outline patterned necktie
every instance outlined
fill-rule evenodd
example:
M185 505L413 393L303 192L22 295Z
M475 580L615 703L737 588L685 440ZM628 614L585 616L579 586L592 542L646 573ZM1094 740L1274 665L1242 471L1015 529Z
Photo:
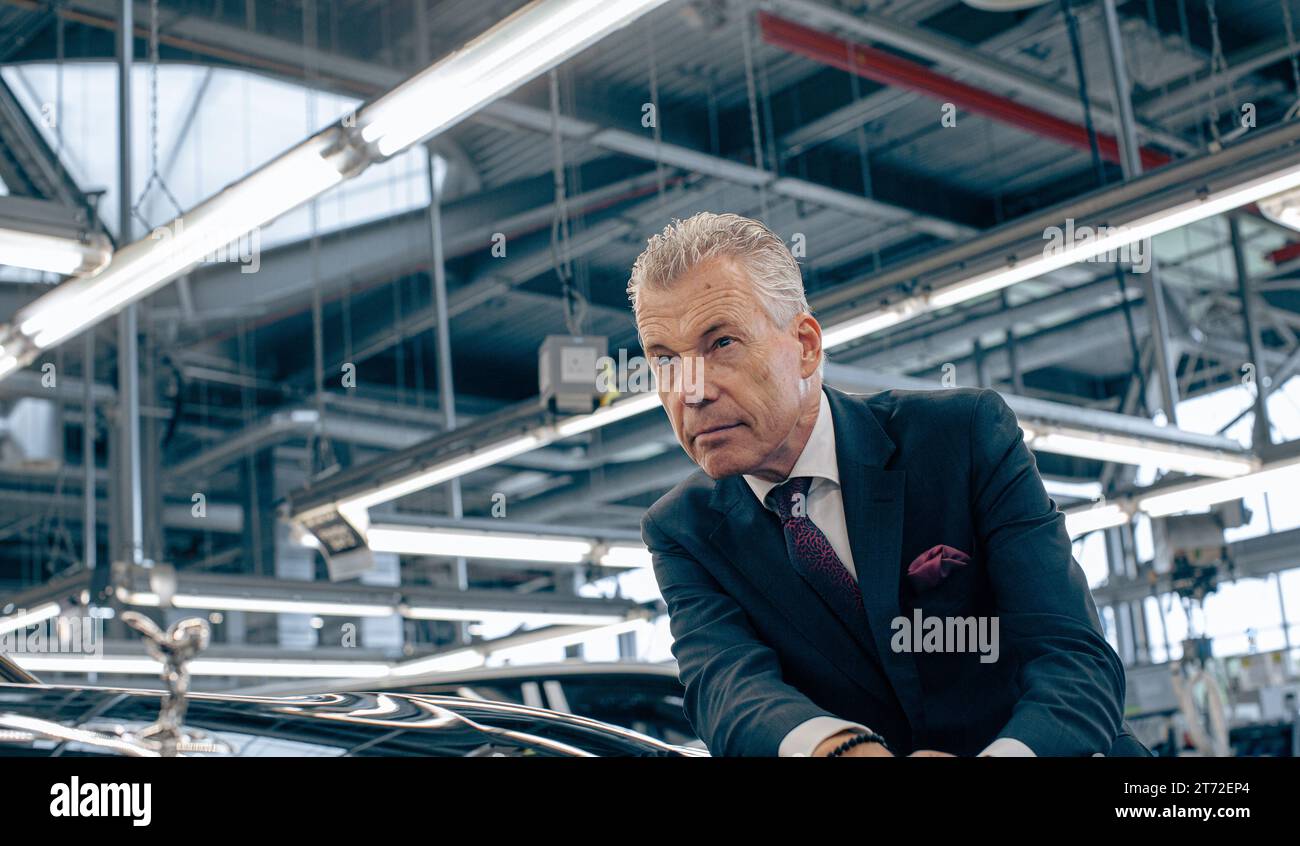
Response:
M860 620L864 614L858 584L839 558L827 538L807 514L808 494L812 481L811 477L794 477L773 489L767 496L780 518L791 563L796 570L822 597L830 606L846 620Z

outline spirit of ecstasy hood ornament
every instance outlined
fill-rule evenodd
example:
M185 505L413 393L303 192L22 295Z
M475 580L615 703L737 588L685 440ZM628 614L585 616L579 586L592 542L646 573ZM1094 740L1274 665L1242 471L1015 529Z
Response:
M211 741L200 731L183 729L182 723L186 711L190 680L188 662L210 643L210 630L206 621L199 618L189 618L178 621L165 632L149 618L137 612L125 611L121 618L144 637L149 655L163 663L162 679L168 687L155 723L140 732L136 739L155 747L163 756L174 756L183 751L228 751L223 743Z

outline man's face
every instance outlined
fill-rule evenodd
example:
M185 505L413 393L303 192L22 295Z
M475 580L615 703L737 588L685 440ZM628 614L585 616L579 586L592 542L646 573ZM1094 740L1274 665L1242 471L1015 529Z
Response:
M818 387L806 381L817 372L820 350L820 330L812 316L804 315L785 327L775 327L741 265L727 258L701 264L663 290L640 291L638 327L648 358L659 369L658 390L677 437L689 456L712 478L765 470L781 461L797 421L806 410L810 391ZM676 384L665 376L665 367L687 375Z

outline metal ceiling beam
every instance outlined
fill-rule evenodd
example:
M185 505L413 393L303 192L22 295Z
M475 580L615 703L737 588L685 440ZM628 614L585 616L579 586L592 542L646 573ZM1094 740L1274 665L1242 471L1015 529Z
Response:
M1076 90L1033 74L986 52L984 45L974 47L916 24L902 25L880 14L859 10L851 14L812 0L763 0L762 7L785 12L818 29L837 29L875 42L882 43L989 84L1005 89L1060 116L1077 122L1085 119L1085 111ZM864 120L856 103L849 105L790 134L782 141L788 146L806 146L842 125L859 126ZM1191 154L1197 151L1196 146L1180 136L1148 122L1138 127L1144 136L1178 153ZM1109 99L1092 96L1089 103L1093 119L1113 132L1119 131L1119 122ZM891 110L897 98L891 95L887 104L879 100L871 108ZM1009 34L1003 32L994 41L1005 41ZM903 95L901 99L910 100L911 95ZM891 89L890 95L901 93Z
M0 78L0 143L0 177L8 187L10 193L54 201L64 206L82 209L89 221L90 207L82 192L26 113L16 96L4 81Z
M1002 331L1013 325L1041 320L1053 314L1069 311L1094 311L1107 308L1119 302L1119 291L1112 274L1107 272L1082 284L1010 307L975 316L965 313L938 318L918 327L907 327L911 331L884 338L879 342L861 347L862 354L850 357L856 366L879 370L895 368L909 370L924 366L921 362L943 361L956 349L965 354L973 340L991 332ZM1130 299L1136 299L1141 293L1134 287L1129 288Z
M841 38L768 12L759 12L761 35L766 42L843 71L859 75L882 84L906 88L944 102L955 102L966 110L1082 150L1091 150L1091 138L1086 128L1041 110L942 75L921 64L885 51ZM1121 149L1116 135L1093 133L1100 155L1113 162L1121 161ZM1156 150L1143 148L1141 153L1144 166L1153 168L1170 162L1170 156Z
M490 610L507 613L634 614L642 607L638 603L622 598L592 598L554 592L523 593L505 590L485 589L455 590L419 585L370 586L359 584L319 582L197 572L182 569L176 572L176 593L192 595L232 597L278 601L293 600L367 605L415 605L454 609ZM149 573L133 567L124 586L129 590L151 592Z
M26 370L15 372L0 383L0 398L12 398L25 397L55 400L68 407L78 407L82 404L84 392L84 382L81 378L59 374L59 388L53 390L42 383L43 374L33 371ZM97 406L116 403L116 389L108 383L96 382L93 385L93 401Z
M764 169L722 158L680 145L655 140L640 134L602 126L594 122L565 116L559 123L562 135L606 150L663 164L757 189L764 188L779 196L841 210L846 213L895 222L907 222L916 230L946 240L957 240L974 234L974 228L817 183L791 177L779 177ZM499 100L482 109L483 116L501 119L520 129L531 130L539 134L551 132L552 119L549 112L509 100Z
M46 493L29 490L13 490L0 487L0 503L5 503L5 518L34 513L45 520L60 512L65 522L76 523L83 515L83 488L67 486L58 493ZM236 534L243 532L243 509L238 503L208 501L204 518L195 517L192 512L193 503L188 501L164 503L161 509L161 518L166 528ZM96 496L96 515L102 521L108 518L110 505L106 496ZM97 487L107 487L107 475L100 472ZM49 539L42 537L39 542L47 544Z
M918 230L946 240L956 240L974 233L973 228L819 184L792 178L775 179L774 173L680 145L657 141L642 134L612 128L566 116L560 120L560 135L606 150L753 187L766 186L778 195L839 208L850 213L892 221L908 221ZM161 27L182 49L300 80L303 65L284 62L286 55L315 64L321 83L366 97L396 86L406 78L402 70L323 51L310 51L304 45L191 16L182 16L165 22ZM503 125L549 135L552 130L551 112L508 100L499 100L484 107L469 120L499 127ZM100 25L111 28L117 5L111 0L73 0L69 6L98 15ZM138 3L144 14L148 8Z
M1253 46L1227 59L1225 67L1214 73L1207 71L1195 80L1163 90L1138 106L1138 111L1149 120L1160 120L1167 117L1172 120L1202 120L1205 114L1199 107L1205 97L1212 95L1215 90L1230 89L1239 80L1279 62L1287 60L1293 52L1300 52L1300 47L1293 50L1283 35L1266 44Z

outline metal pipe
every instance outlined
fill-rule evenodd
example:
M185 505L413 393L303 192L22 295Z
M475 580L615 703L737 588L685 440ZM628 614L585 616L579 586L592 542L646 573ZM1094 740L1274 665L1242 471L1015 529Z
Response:
M114 552L132 564L142 564L144 560L140 452L140 433L138 319L137 305L133 304L122 310L118 320L119 343L118 368L119 487L121 530L119 537L122 548ZM131 92L134 40L132 0L122 0L118 45L118 108L119 244L132 243L132 220L131 123L132 119Z
M1268 366L1263 354L1259 320L1257 316L1255 296L1245 256L1240 230L1239 215L1228 215L1229 230L1246 338L1251 363L1254 369L1254 399L1255 413L1253 429L1252 448L1257 451L1271 445L1271 431L1267 406L1267 394L1265 390Z
M434 312L438 391L445 432L453 431L457 425L453 369L451 353L449 298L447 289L442 224L442 194L445 178L445 164L427 144L425 150L426 173L430 194L429 211L432 293ZM415 29L420 61L427 64L430 56L430 37L427 4L421 0L416 5ZM448 486L451 518L458 521L463 515L461 479L455 477ZM463 591L469 588L467 559L459 557L453 562L457 588ZM464 645L472 641L468 623L457 625L458 640Z
M1150 166L1145 156L1140 155L1135 126L1128 75L1125 67L1122 36L1114 0L1102 0L1107 36L1107 45L1121 130L1119 136L1121 154L1120 161L1125 180L1135 179L1143 173L1144 164ZM1153 254L1148 272L1142 275L1154 353L1154 367L1166 418L1173 425L1177 424L1177 404L1179 395L1176 368L1177 360L1171 351L1168 313L1156 260ZM1147 251L1153 249L1148 241Z
M433 296L435 310L439 399L443 414L445 431L451 431L457 427L450 334L450 323L441 225L442 180L437 171L437 161L432 150L427 150L426 165L430 188L430 231L431 235ZM450 481L451 517L458 519L463 516L462 492L459 478ZM462 589L468 588L467 566L465 559L459 558L456 562L457 585Z
M87 331L84 336L84 359L82 385L83 392L82 415L82 459L84 478L83 559L83 565L86 570L94 570L97 565L97 545L96 540L97 528L95 474L95 418L94 393L95 331Z

